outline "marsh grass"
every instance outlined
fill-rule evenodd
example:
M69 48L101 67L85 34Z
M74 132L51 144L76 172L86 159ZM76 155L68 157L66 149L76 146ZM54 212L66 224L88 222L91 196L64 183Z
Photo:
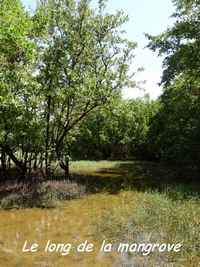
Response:
M155 252L147 256L142 256L139 254L135 253L128 255L122 256L121 263L129 263L136 264L136 266L154 267L155 266L176 266L195 267L199 266L200 260L200 247L199 243L200 239L200 201L196 198L192 198L188 200L172 200L168 195L168 190L166 193L150 192L123 192L120 195L123 200L120 206L113 208L108 211L102 212L102 214L94 228L95 237L101 236L105 239L115 244L122 243L155 243L180 243L183 245L180 252L161 253Z
M22 182L20 187L17 183L12 182L12 185L7 184L10 191L8 191L7 195L3 196L0 201L0 207L3 209L13 209L37 207L42 208L54 208L59 206L63 203L61 201L74 199L82 197L85 193L85 187L74 182L66 180L67 181L46 181L38 183L30 184L23 184Z

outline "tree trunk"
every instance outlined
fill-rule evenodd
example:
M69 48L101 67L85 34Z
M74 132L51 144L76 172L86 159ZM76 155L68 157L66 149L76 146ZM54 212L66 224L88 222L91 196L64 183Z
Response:
M69 179L69 159L67 158L65 159L65 163L63 160L61 156L60 147L60 143L58 144L56 144L56 153L57 159L62 170L63 169L65 173L65 179Z
M34 158L33 169L36 170L37 168L37 155L38 157L37 153L35 153Z
M25 177L27 171L26 164L25 164L16 158L16 157L13 152L8 145L3 145L2 148L5 152L11 159L15 164L18 169L19 169L20 173L22 176L22 178L26 178Z
M60 164L60 167L64 170L65 174L65 179L68 180L69 180L70 176L69 175L69 161L68 159L65 163L61 160L59 164Z
M2 148L1 155L1 162L2 172L5 178L6 178L6 155L4 150Z
M51 96L48 96L47 102L47 106L46 123L46 132L45 149L45 166L46 176L48 176L50 171L49 153L49 145L50 129L50 118L51 102Z

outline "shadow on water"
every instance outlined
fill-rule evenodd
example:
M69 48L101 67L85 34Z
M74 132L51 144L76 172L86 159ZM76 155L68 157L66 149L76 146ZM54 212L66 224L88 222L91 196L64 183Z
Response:
M103 192L101 191L107 192L113 194L117 194L121 190L153 191L163 192L167 192L173 196L172 192L176 191L176 197L178 194L180 198L185 198L193 196L200 197L200 190L199 175L198 171L194 168L187 166L172 166L165 164L153 162L145 162L138 161L134 162L121 162L117 164L111 168L100 168L92 172L81 174L76 171L72 172L71 179L77 182L86 185L88 193Z

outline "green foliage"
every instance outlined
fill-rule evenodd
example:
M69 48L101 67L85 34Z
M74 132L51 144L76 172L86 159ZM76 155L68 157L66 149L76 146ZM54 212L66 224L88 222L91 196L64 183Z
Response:
M117 97L107 106L96 111L89 115L87 119L79 126L79 133L76 134L76 139L71 143L71 148L74 158L106 159L107 158L119 158L123 159L135 156L141 149L140 155L142 156L146 146L147 140L147 135L151 119L157 110L157 102L150 101L148 97L143 99L128 100L124 100L119 97ZM146 158L144 154L142 158Z
M199 76L198 74L200 66L199 63L200 54L199 29L200 25L199 14L200 10L199 1L194 0L186 1L178 0L174 1L177 8L176 12L173 16L175 20L175 24L160 35L154 36L147 35L150 40L149 46L153 51L158 50L159 55L164 55L165 57L163 64L164 69L162 81L163 83L168 84L176 77L180 74L188 74L195 79Z
M150 40L149 47L153 50L158 50L159 54L165 56L163 64L164 68L162 82L164 86L164 93L159 101L150 101L147 96L141 100L121 100L121 89L125 87L134 87L133 74L129 70L136 44L126 39L121 28L128 18L122 11L112 14L106 13L106 1L99 1L98 9L91 8L90 1L84 0L79 1L51 0L41 1L34 13L28 13L19 0L1 0L0 23L0 134L1 164L5 170L8 159L12 160L23 176L34 169L46 167L46 176L51 175L52 161L57 162L68 177L69 164L70 158L93 158L97 159L108 158L122 158L137 157L145 159L159 158L177 161L188 161L198 163L200 159L199 138L200 125L199 116L199 72L200 68L199 63L199 8L198 1L173 1L177 9L174 15L175 21L174 25L159 36L147 36Z
M104 14L102 7L98 12L91 9L88 1L82 1L78 2L74 1L63 1L57 2L51 1L47 1L41 6L49 19L47 22L47 37L45 41L43 53L41 59L43 63L40 67L41 70L38 78L42 86L47 105L45 110L47 130L46 133L46 145L51 140L58 158L63 160L65 152L62 149L65 138L70 130L74 128L85 116L97 107L105 104L124 86L131 82L131 80L128 75L128 66L133 56L132 51L135 47L134 43L128 41L120 36L120 26L126 21L126 17L122 14L110 15Z
M0 46L1 54L0 58L1 62L1 67L11 67L9 68L15 67L11 65L17 66L20 62L29 60L33 53L33 49L34 45L27 37L29 36L31 27L31 21L28 14L25 11L20 1L18 0L1 0L0 23Z
M200 125L199 114L200 100L198 95L192 93L192 88L196 88L192 84L188 85L189 81L188 79L181 79L179 78L175 84L167 88L161 98L161 106L158 112L154 118L151 125L149 135L149 142L152 150L159 156L163 159L171 160L176 161L186 161L193 162L198 164L200 158L199 139Z
M136 44L124 38L120 28L128 19L121 11L114 14L106 14L105 9L105 3L100 1L98 9L91 9L89 1L83 0L58 1L50 0L41 1L34 13L28 13L19 0L1 1L0 22L0 75L1 79L0 86L0 145L2 153L9 157L21 171L23 175L32 168L33 161L35 167L42 166L45 159L46 173L48 174L52 160L58 160L65 170L70 153L68 144L64 146L65 141L70 141L71 136L69 132L77 126L81 120L97 107L105 105L111 101L114 96L119 94L120 90L125 86L135 86L129 71L129 66L133 57L133 51Z
M161 107L154 119L150 131L149 138L150 148L155 151L156 156L161 158L176 161L188 161L199 165L200 155L199 137L200 125L199 114L200 92L200 84L199 75L200 67L199 63L200 55L200 42L199 38L200 18L199 20L200 8L199 1L193 0L188 1L180 0L174 1L177 9L174 15L175 22L173 26L158 36L147 36L150 40L149 46L153 51L158 50L159 55L164 55L163 65L164 69L162 78L162 82L164 86L164 92L160 99Z

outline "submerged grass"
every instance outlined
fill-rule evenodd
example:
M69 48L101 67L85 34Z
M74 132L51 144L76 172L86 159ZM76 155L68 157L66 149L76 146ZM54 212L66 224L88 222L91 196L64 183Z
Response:
M31 183L25 184L21 183L21 186L17 186L15 182L11 185L7 185L10 191L5 196L0 199L0 208L5 209L13 209L38 207L41 208L54 208L61 205L61 201L74 199L82 197L85 193L85 187L74 182L68 181L45 181L39 183L29 184Z
M193 198L189 200L173 200L169 198L168 193L148 192L138 192L124 192L120 194L121 198L124 200L120 206L112 208L111 210L103 212L96 225L94 228L95 236L103 236L103 238L115 244L124 243L136 243L138 244L143 243L147 244L151 243L155 244L170 243L168 244L181 243L182 247L180 252L166 252L162 253L156 252L151 253L147 256L143 256L139 253L126 253L122 255L121 260L118 264L134 264L137 266L152 267L156 266L195 267L199 266L200 262L200 244L200 203L199 199Z

